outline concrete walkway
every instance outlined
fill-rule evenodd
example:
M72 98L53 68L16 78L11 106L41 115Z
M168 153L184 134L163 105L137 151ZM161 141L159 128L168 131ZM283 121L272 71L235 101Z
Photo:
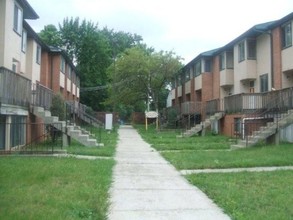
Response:
M119 130L119 140L115 159L117 163L114 169L113 178L113 183L110 192L111 196L110 201L110 207L108 215L109 220L175 220L191 220L195 219L206 220L226 220L231 219L223 213L221 209L212 202L202 191L188 183L174 167L161 157L159 153L150 147L131 126L122 126Z

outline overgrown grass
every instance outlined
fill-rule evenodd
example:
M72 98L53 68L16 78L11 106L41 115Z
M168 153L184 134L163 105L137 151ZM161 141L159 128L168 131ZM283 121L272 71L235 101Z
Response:
M92 128L91 130L96 136L97 137L101 136L101 142L105 145L101 147L87 147L83 146L77 142L72 139L71 145L66 148L67 152L71 154L83 155L100 156L112 157L114 155L118 137L117 128L115 128L110 132L109 132L104 129L102 129Z
M149 126L148 130L146 131L144 126L140 125L135 125L135 127L142 136L144 140L151 144L156 149L161 151L176 150L193 150L216 149L229 149L230 147L227 137L220 135L216 135L208 134L204 137L198 136L187 138L177 137L181 135L181 133L179 130L169 131L156 131L154 126ZM207 142L207 137L209 141Z
M282 166L293 165L293 149L292 144L282 144L278 146L273 145L269 146L264 145L245 149L230 151L223 150L231 147L227 137L220 135L215 135L209 134L203 137L199 136L188 138L176 138L177 133L172 131L162 132L157 132L152 125L146 132L143 126L135 126L136 128L145 140L158 150L164 150L160 154L173 164L178 170L187 169L221 168L242 167L267 166ZM163 152L167 150L175 150L177 151Z
M242 220L248 220L252 219L257 220L275 220L279 219L286 220L293 219L293 197L291 192L293 191L293 171L275 171L273 172L263 172L247 173L247 172L224 174L204 174L188 175L187 178L191 183L197 186L202 190L229 214L233 219Z
M279 146L271 145L273 146L267 146L244 149L231 151L201 151L179 152L165 152L161 153L165 158L173 164L176 168L180 170L185 169L193 169L216 168L246 167L263 166L282 166L293 165L293 149L292 144L283 144Z
M12 156L8 157L0 157L0 165L1 169L0 176L0 219L79 219L83 218L88 219L105 219L108 205L108 190L110 186L112 168L114 164L114 160L79 160L71 158L61 158L17 157Z

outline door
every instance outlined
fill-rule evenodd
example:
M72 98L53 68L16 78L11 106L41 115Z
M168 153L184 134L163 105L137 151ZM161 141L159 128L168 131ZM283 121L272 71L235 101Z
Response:
M0 150L5 150L5 139L6 133L5 129L6 125L6 117L4 115L0 115Z

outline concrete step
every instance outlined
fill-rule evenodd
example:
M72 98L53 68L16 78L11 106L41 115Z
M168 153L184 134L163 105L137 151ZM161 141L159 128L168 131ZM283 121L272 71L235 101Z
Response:
M233 150L234 150L246 148L246 146L244 145L238 144L234 144L229 147Z

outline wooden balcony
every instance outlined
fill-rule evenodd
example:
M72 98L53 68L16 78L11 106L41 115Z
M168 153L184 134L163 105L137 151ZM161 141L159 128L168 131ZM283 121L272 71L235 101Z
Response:
M242 94L238 94L230 96L224 98L224 109L226 113L241 113L258 109L262 109L263 107L263 98L264 94L260 93L247 93L249 94L244 93Z
M185 115L194 114L201 114L202 106L202 102L184 102L183 104L182 102L181 109L181 114Z
M31 102L31 81L28 79L3 67L0 67L0 103L3 104L13 105L25 107L28 107Z

